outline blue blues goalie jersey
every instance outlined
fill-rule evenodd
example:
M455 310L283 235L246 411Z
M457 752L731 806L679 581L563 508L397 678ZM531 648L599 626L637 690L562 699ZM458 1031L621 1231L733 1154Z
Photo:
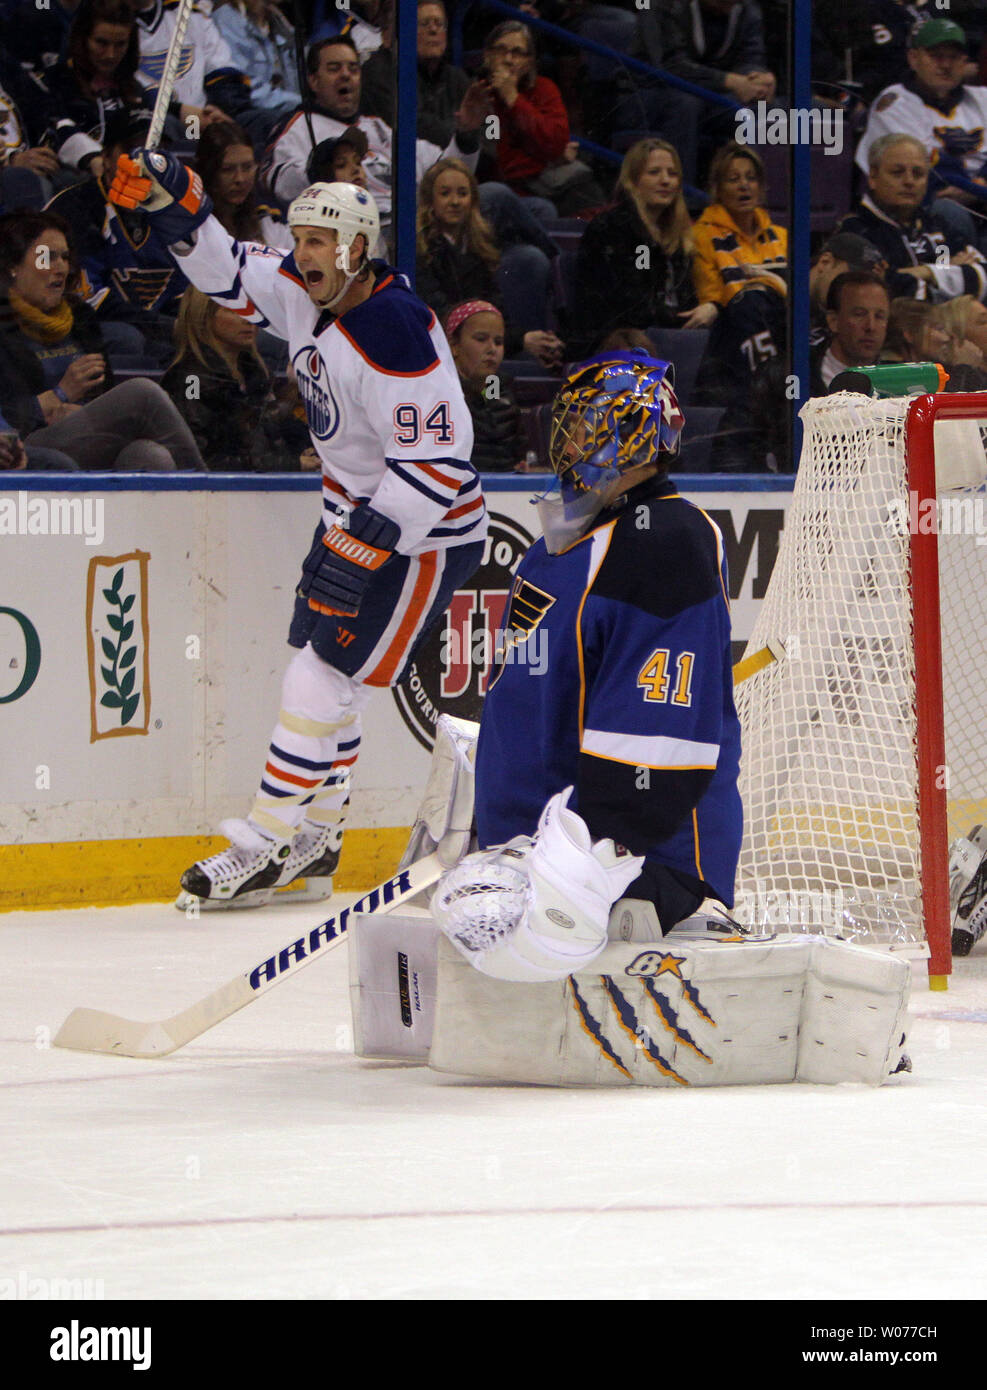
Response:
M539 539L519 565L497 646L498 670L492 678L483 710L476 762L476 818L481 848L533 833L545 802L567 784L575 787L574 805L596 839L608 837L679 873L702 893L732 906L743 815L737 786L741 735L733 697L727 576L721 533L705 513L679 496L667 479L650 480L628 493L621 511L604 513L592 531L558 555L551 555Z
M263 245L236 242L213 216L197 229L195 247L175 259L189 280L212 299L289 342L289 359L305 409L312 444L321 462L324 519L327 527L364 501L400 525L399 553L413 555L483 539L488 521L479 478L471 462L474 428L448 344L431 310L413 294L403 276L381 261L373 261L374 289L368 298L339 317L318 308L309 297L292 255Z

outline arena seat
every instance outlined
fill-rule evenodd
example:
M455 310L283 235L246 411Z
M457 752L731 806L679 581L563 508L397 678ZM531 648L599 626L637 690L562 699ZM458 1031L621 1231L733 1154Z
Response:
M575 252L588 223L585 219L567 218L546 219L543 224L544 230L564 255L568 251Z
M714 440L724 413L724 407L692 407L685 411L685 424L682 434L682 443L679 458L672 473L700 473L709 471Z
M561 383L561 378L557 375L549 375L542 368L539 373L519 375L511 380L509 388L520 406L537 406L553 399Z
M849 140L842 152L836 155L828 155L823 148L816 146L811 149L811 182L810 229L814 232L831 232L852 207L855 152ZM766 206L773 220L786 226L789 214L789 150L785 145L755 147L765 166L766 182Z
M647 334L653 343L656 357L673 363L675 370L675 390L680 403L684 408L692 400L698 374L709 341L709 331L704 329L666 328L653 326L647 329Z

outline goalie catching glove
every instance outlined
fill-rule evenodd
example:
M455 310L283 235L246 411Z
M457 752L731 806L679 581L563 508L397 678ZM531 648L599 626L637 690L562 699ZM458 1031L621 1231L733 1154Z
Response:
M308 599L309 608L324 614L355 617L374 573L390 559L400 537L400 528L397 523L365 504L350 512L347 528L333 524L314 544L303 566L303 577L298 592Z
M644 861L606 839L593 843L585 822L568 807L572 786L550 799L542 814L534 841L522 837L499 849L471 854L442 878L430 907L441 929L477 970L494 978L522 982L555 981L587 968L606 947L610 909L639 874Z
M139 210L148 216L155 230L168 246L188 240L192 232L212 213L213 203L204 191L199 175L187 167L173 155L157 151L136 150L133 155L122 154L118 160L113 181L109 191L110 201L124 208Z

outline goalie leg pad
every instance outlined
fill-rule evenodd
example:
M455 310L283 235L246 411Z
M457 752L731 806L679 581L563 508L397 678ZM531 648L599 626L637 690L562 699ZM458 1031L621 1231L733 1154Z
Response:
M797 1080L827 1084L853 1081L877 1085L894 1072L901 1060L911 976L907 962L874 950L826 938L814 938L800 1027Z
M898 1064L910 973L907 963L879 952L821 938L793 935L729 941L610 944L595 963L601 974L579 973L568 979L531 986L486 978L474 970L442 939L439 943L436 1017L429 1064L435 1070L502 1080L565 1086L599 1085L698 1086L793 1082L885 1081Z
M402 869L436 850L443 865L452 868L469 852L472 834L474 803L474 761L479 727L477 723L443 714L438 719L428 779L408 844L399 865Z

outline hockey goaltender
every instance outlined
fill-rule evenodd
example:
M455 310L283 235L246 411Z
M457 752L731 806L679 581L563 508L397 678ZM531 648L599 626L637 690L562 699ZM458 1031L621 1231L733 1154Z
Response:
M563 384L554 405L550 454L559 489L539 503L543 532L518 567L501 634L501 662L490 683L480 728L442 717L430 781L405 863L434 851L449 866L424 914L356 919L351 974L357 1053L418 1058L438 1070L499 1079L567 1085L720 1085L794 1081L879 1083L909 1066L902 1052L910 966L888 954L821 935L747 936L709 899L730 908L743 822L737 783L741 741L733 698L727 573L721 534L706 513L680 496L668 475L683 424L669 365L637 352L614 352L577 365ZM549 665L537 675L523 656L534 632L543 634ZM478 850L462 857L471 842L474 803Z

